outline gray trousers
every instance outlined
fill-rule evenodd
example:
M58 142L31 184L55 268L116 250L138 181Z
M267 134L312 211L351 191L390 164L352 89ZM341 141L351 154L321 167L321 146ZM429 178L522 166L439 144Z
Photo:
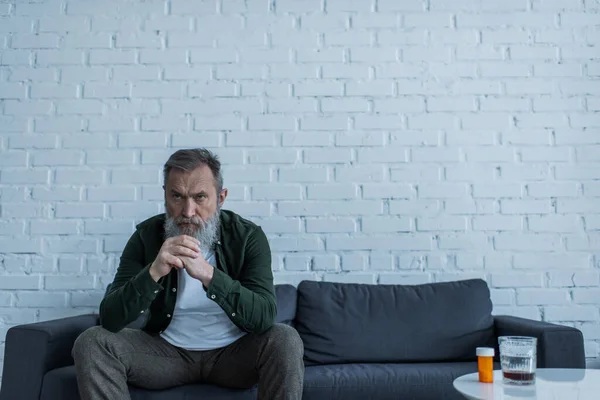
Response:
M208 383L231 388L251 388L258 382L258 399L302 399L304 371L302 342L295 329L283 324L276 324L264 333L249 333L226 347L207 351L189 351L172 345L159 336L152 336L140 330L126 328L114 334L99 326L90 328L82 333L76 340L72 351L80 396L84 400L130 400L128 384L149 389L164 389L190 383Z

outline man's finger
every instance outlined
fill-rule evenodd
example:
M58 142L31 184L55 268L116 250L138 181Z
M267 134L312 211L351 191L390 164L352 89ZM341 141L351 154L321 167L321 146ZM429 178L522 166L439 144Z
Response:
M166 257L166 262L170 265L172 266L180 269L184 267L183 262L181 259L171 254L168 254Z
M192 258L196 258L200 256L200 252L195 250L190 249L190 248L182 246L175 246L172 251L171 254L175 255L176 256L184 256Z

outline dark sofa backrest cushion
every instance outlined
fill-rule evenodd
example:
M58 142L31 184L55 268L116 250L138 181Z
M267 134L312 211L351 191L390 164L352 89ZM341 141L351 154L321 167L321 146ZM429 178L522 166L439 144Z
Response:
M295 286L288 284L275 285L277 312L275 322L282 323L292 326L296 315L297 299L297 292Z
M494 330L490 294L487 284L481 278L461 281L415 285L375 285L302 281L298 287L298 307L296 317L296 328L304 343L306 365L320 364L370 362L376 363L475 360L476 347L493 345Z

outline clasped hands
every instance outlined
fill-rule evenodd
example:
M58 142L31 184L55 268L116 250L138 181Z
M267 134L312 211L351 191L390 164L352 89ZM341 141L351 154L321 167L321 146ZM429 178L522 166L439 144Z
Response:
M190 236L184 235L168 238L163 244L155 260L152 264L149 271L152 278L156 281L170 272L172 268L185 269L190 276L201 281L205 287L208 287L214 272L214 267L206 261L200 249L198 240Z

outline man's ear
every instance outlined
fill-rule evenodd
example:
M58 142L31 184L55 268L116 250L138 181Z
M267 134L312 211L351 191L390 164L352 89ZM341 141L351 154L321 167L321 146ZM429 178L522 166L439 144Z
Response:
M227 188L223 188L219 194L218 198L219 206L222 206L228 194L228 190Z

